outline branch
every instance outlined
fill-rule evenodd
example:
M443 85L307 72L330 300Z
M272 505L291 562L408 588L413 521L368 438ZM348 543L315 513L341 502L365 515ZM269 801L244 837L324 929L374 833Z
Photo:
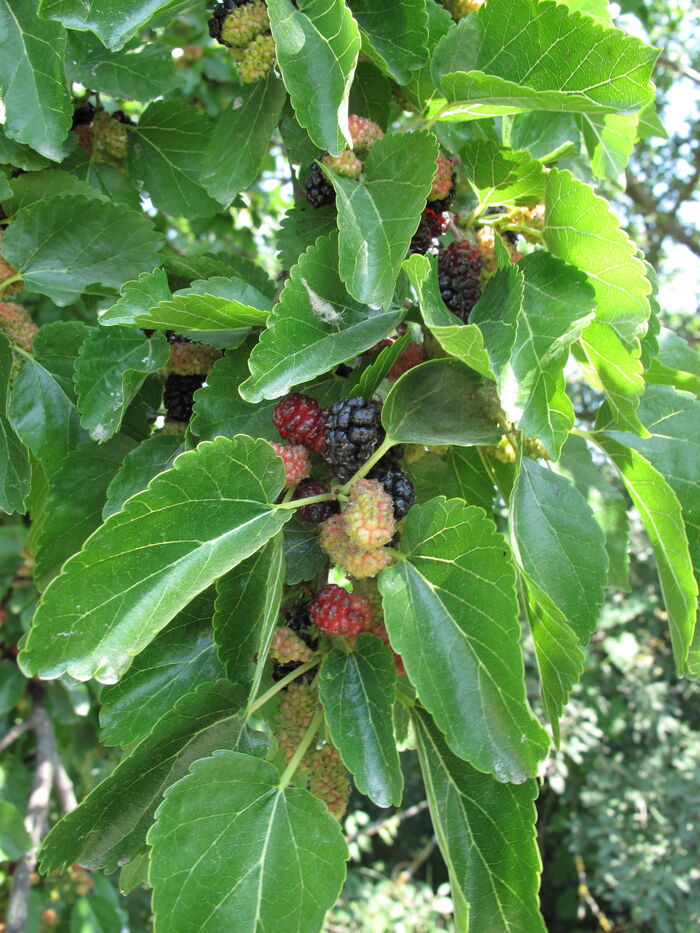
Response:
M653 225L665 236L669 236L687 247L700 258L700 240L697 234L692 233L680 223L674 214L660 212L657 203L649 193L634 177L628 169L626 174L627 184L626 193L644 213L648 225ZM649 224L650 215L654 220Z
M54 771L54 786L62 812L66 814L75 809L78 805L74 790L74 785L66 771L57 752L56 753L53 761Z
M683 64L675 62L662 53L658 58L658 62L676 73L688 78L698 84L700 84L700 73L691 67Z
M399 824L405 820L414 816L428 808L428 800L423 800L418 803L401 811L392 813L390 816L381 818L365 828L360 828L355 832L346 836L346 843L352 843L361 836L371 836L377 834L386 826L395 822Z
M54 762L57 754L53 728L49 717L42 708L38 707L34 712L31 719L36 735L35 775L25 818L25 827L32 842L32 849L23 856L16 866L8 906L6 933L23 933L26 927L28 899L30 888L30 880L36 866L39 845L47 830L49 805L52 785L54 780Z
M9 746L26 732L33 728L35 724L33 716L31 716L22 722L10 728L0 740L0 754L2 754Z

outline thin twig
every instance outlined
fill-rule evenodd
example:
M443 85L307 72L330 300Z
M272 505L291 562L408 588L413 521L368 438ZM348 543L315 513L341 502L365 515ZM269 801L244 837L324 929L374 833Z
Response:
M69 813L75 809L78 805L74 790L74 785L63 765L57 750L53 761L54 769L54 786L61 810L65 814Z
M422 848L406 868L397 873L395 869L395 879L400 883L405 883L411 880L420 867L425 863L432 854L437 844L437 840L434 834L426 845Z
M394 812L391 816L383 817L371 824L366 828L361 828L346 837L346 842L349 844L355 841L361 836L372 836L382 831L383 828L395 821L399 823L418 814L428 808L428 800L423 800L418 803L399 812Z
M26 926L28 900L30 889L30 880L36 866L39 845L48 828L48 816L51 790L54 779L54 762L57 754L53 728L49 717L42 708L38 707L31 716L36 737L35 774L24 823L32 843L32 847L17 864L13 878L8 907L6 933L24 933Z
M0 740L0 754L2 754L9 746L26 732L30 730L34 727L34 721L32 715L22 722L10 728Z

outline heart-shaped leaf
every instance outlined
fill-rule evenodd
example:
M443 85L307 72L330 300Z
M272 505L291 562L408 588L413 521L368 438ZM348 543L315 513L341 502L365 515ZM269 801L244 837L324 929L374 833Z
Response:
M97 327L82 344L75 366L75 382L81 421L93 440L102 443L118 431L126 411L148 374L156 373L167 364L171 348L163 336L154 334L149 340L144 334L125 327L106 329Z
M59 23L37 18L34 0L1 0L0 5L0 86L6 114L4 129L10 139L27 144L49 159L59 161L63 158L62 144L71 126L72 110L70 96L63 73L63 60L66 48L66 31Z
M381 807L400 804L403 790L403 779L394 735L392 711L395 700L396 673L390 652L375 635L360 634L350 653L336 648L325 656L320 673L319 690L331 739L339 750L345 764L353 775L357 788Z
M226 749L193 764L190 774L167 792L158 810L156 823L148 836L152 850L149 880L152 885L156 930L172 933L234 929L239 933L254 933L264 930L289 930L311 933L320 929L326 912L333 906L344 880L347 848L339 827L323 803L302 788L278 786L278 773L270 763Z
M438 498L410 509L400 543L404 559L381 573L378 584L384 600L385 620L393 648L399 653L423 704L432 714L452 750L479 771L493 773L498 781L520 783L536 774L538 763L545 755L550 740L533 715L526 701L514 570L505 540L482 510L457 499Z
M50 680L66 672L80 681L94 677L102 683L115 683L131 661L190 600L228 570L262 547L291 516L270 506L284 485L283 465L268 443L240 436L233 441L221 437L179 457L171 470L156 477L147 490L133 497L87 541L81 553L72 558L44 594L22 654L22 668Z
M268 0L268 8L278 63L298 121L320 149L338 155L351 141L347 123L349 91L361 44L358 27L343 0L306 0L299 10L288 0Z
M496 444L502 435L502 430L497 423L493 396L485 387L480 377L464 363L455 359L436 359L412 368L399 378L387 395L382 411L382 422L387 434L397 443L411 443L433 445L454 444L463 446Z
M529 781L521 786L505 785L478 771L454 755L447 746L442 735L425 711L416 708L413 716L418 744L418 751L434 827L443 856L450 870L453 892L461 892L469 906L469 924L460 928L466 933L545 933L545 926L539 911L537 892L538 876L541 866L535 831L536 813L534 803L537 793L537 782Z
M184 776L192 762L221 748L247 748L255 738L249 734L239 716L243 699L240 688L224 680L202 685L176 702L157 723L153 729L82 802L79 806L56 824L44 841L41 852L42 870L48 874L76 862L88 868L100 868L109 874L144 850L147 834L164 791Z
M115 203L98 201L75 195L67 195L35 204L20 213L3 237L3 256L21 272L26 290L46 295L62 308L75 301L88 286L96 283L117 289L126 281L157 266L162 237L154 231L152 221Z
M275 398L287 393L291 387L310 380L371 347L393 330L403 316L403 311L381 312L373 310L355 301L347 292L338 275L338 236L320 237L314 246L310 247L294 268L260 338L249 359L251 376L240 388L242 397L249 402L258 402L265 398Z
M213 587L203 592L181 611L144 651L139 654L120 682L103 688L100 694L100 723L102 727L101 741L108 745L129 745L149 734L162 717L169 713L180 699L203 684L215 681L226 676L217 656L211 630L215 593Z
M209 195L201 184L204 156L212 136L213 126L207 116L194 106L178 101L157 101L150 104L141 115L137 126L130 129L129 146L129 172L139 186L143 186L157 207L164 212L188 217L211 216L220 210L219 204Z
M335 188L338 213L340 275L354 299L376 308L389 308L400 268L418 224L434 177L438 152L437 142L432 133L422 132L387 136L375 143L364 163L363 180L355 181L338 175L324 167L325 174Z

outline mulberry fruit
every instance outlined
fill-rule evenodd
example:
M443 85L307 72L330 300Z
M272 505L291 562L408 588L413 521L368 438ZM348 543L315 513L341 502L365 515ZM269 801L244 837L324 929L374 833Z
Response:
M348 121L350 133L353 143L353 150L359 154L363 154L369 151L376 141L384 137L384 133L379 125L373 121L355 114L350 114Z
M5 297L10 297L23 289L23 281L20 279L9 285L3 285L17 274L17 269L8 262L0 255L0 293Z
M167 365L168 372L181 375L208 374L216 361L220 358L221 352L216 348L206 345L189 341L171 341L171 349L169 361Z
M310 724L317 706L316 696L307 685L296 683L290 684L285 690L280 703L278 725L275 733L281 750L286 762L290 761L301 742ZM306 755L300 764L299 771L308 769L308 760Z
M186 422L191 418L194 392L204 384L205 376L200 374L188 375L177 375L171 372L167 379L164 392L164 403L167 421Z
M287 665L297 661L303 663L311 660L312 652L309 646L290 628L286 626L278 626L274 631L270 646L270 657L281 664Z
M307 448L301 445L284 444L273 442L272 446L277 456L281 458L285 467L285 488L297 485L301 480L306 479L309 475L311 466L309 462Z
M446 211L454 198L455 184L455 175L452 161L440 153L437 160L437 166L431 189L428 195L428 205L438 213Z
M221 42L221 32L225 21L231 12L239 8L250 4L253 0L225 0L215 6L211 17L208 22L208 28L210 37Z
M416 498L415 487L406 473L399 466L394 466L385 472L371 471L370 476L375 477L393 502L394 517L397 521L404 517L414 503Z
M410 369L418 365L424 361L424 351L420 345L410 342L389 370L386 377L388 381L393 382Z
M319 590L309 606L309 615L314 625L324 634L352 636L368 630L372 621L372 611L370 601L362 595L349 593L343 588L333 584L327 584Z
M440 256L438 262L438 276L441 295L447 307L463 321L467 322L470 313L481 294L480 278L482 267L482 258L478 248L466 241L455 241Z
M91 129L91 135L92 149L97 160L110 164L119 165L126 156L127 150L128 133L125 127L127 123L119 118L115 118L103 110L96 113Z
M355 484L350 493L350 500L343 512L342 516L347 536L360 549L367 551L382 547L390 541L395 531L395 524L392 499L376 479L363 479Z
M309 789L311 793L325 802L332 816L339 820L345 815L350 789L350 784L346 769L338 751L332 744L326 744L320 749L313 752L309 757Z
M378 402L369 401L362 397L344 398L330 407L325 418L325 439L324 456L332 472L343 482L348 481L354 474L372 455L384 439L385 433L380 421L380 406Z
M276 62L274 37L267 34L262 34L253 39L244 49L231 48L231 55L236 62L241 80L245 84L250 84L262 80L270 71Z
M346 150L338 156L332 156L328 154L322 156L321 162L338 175L355 180L359 178L362 172L363 167L362 163L352 150Z
M320 524L326 521L338 511L339 507L337 501L327 500L303 506L299 509L299 515L305 521L314 524ZM302 483L294 493L293 499L309 498L329 493L329 489L320 483Z
M443 0L443 4L456 22L467 16L468 14L477 10L487 1L485 0Z
M319 542L322 549L329 557L332 563L340 567L351 577L355 579L364 579L374 577L391 562L391 555L382 547L368 550L364 550L357 546L347 535L343 515L336 515L325 522L322 528Z
M319 453L323 453L324 445L324 421L325 413L320 407L315 399L300 393L292 393L282 398L275 407L273 414L273 423L282 438L296 444L302 444Z
M443 214L436 211L431 207L423 211L418 227L411 240L409 247L409 254L437 254L439 246L439 238L445 233L448 221Z
M310 205L316 209L329 205L335 204L335 191L332 185L325 177L322 170L318 164L315 162L311 164L309 175L305 182L306 198Z
M222 44L231 47L241 48L247 45L259 35L269 32L270 22L266 4L260 0L254 2L247 3L234 9L223 19L217 40Z
M29 312L22 306L12 303L0 301L0 331L4 333L10 343L15 344L27 352L32 352L33 346L33 340L38 331L38 327L32 322Z

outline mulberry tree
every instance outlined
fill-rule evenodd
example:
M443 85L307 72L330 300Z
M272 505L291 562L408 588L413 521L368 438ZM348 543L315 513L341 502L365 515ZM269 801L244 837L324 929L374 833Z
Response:
M636 509L655 555L678 675L700 676L700 642L695 632L700 556L700 360L684 340L660 327L654 271L600 192L619 184L636 140L664 134L654 106L654 50L616 28L599 0L391 0L227 0L213 8L177 1L0 0L0 218L0 531L9 556L2 565L5 747L31 728L36 732L35 788L42 788L41 741L79 741L60 727L59 696L93 698L111 763L94 780L73 770L81 801L28 813L26 834L15 802L0 789L0 816L16 827L6 930L24 930L29 876L81 866L94 881L120 870L120 888L150 887L156 933L319 931L342 889L348 853L342 823L351 787L380 807L399 807L404 790L400 751L416 748L437 841L449 875L457 931L542 932L535 802L544 761L560 741L560 718L583 669L603 601L628 587L628 510ZM72 909L83 920L93 903L82 893ZM582 421L574 404L585 396L594 415Z

